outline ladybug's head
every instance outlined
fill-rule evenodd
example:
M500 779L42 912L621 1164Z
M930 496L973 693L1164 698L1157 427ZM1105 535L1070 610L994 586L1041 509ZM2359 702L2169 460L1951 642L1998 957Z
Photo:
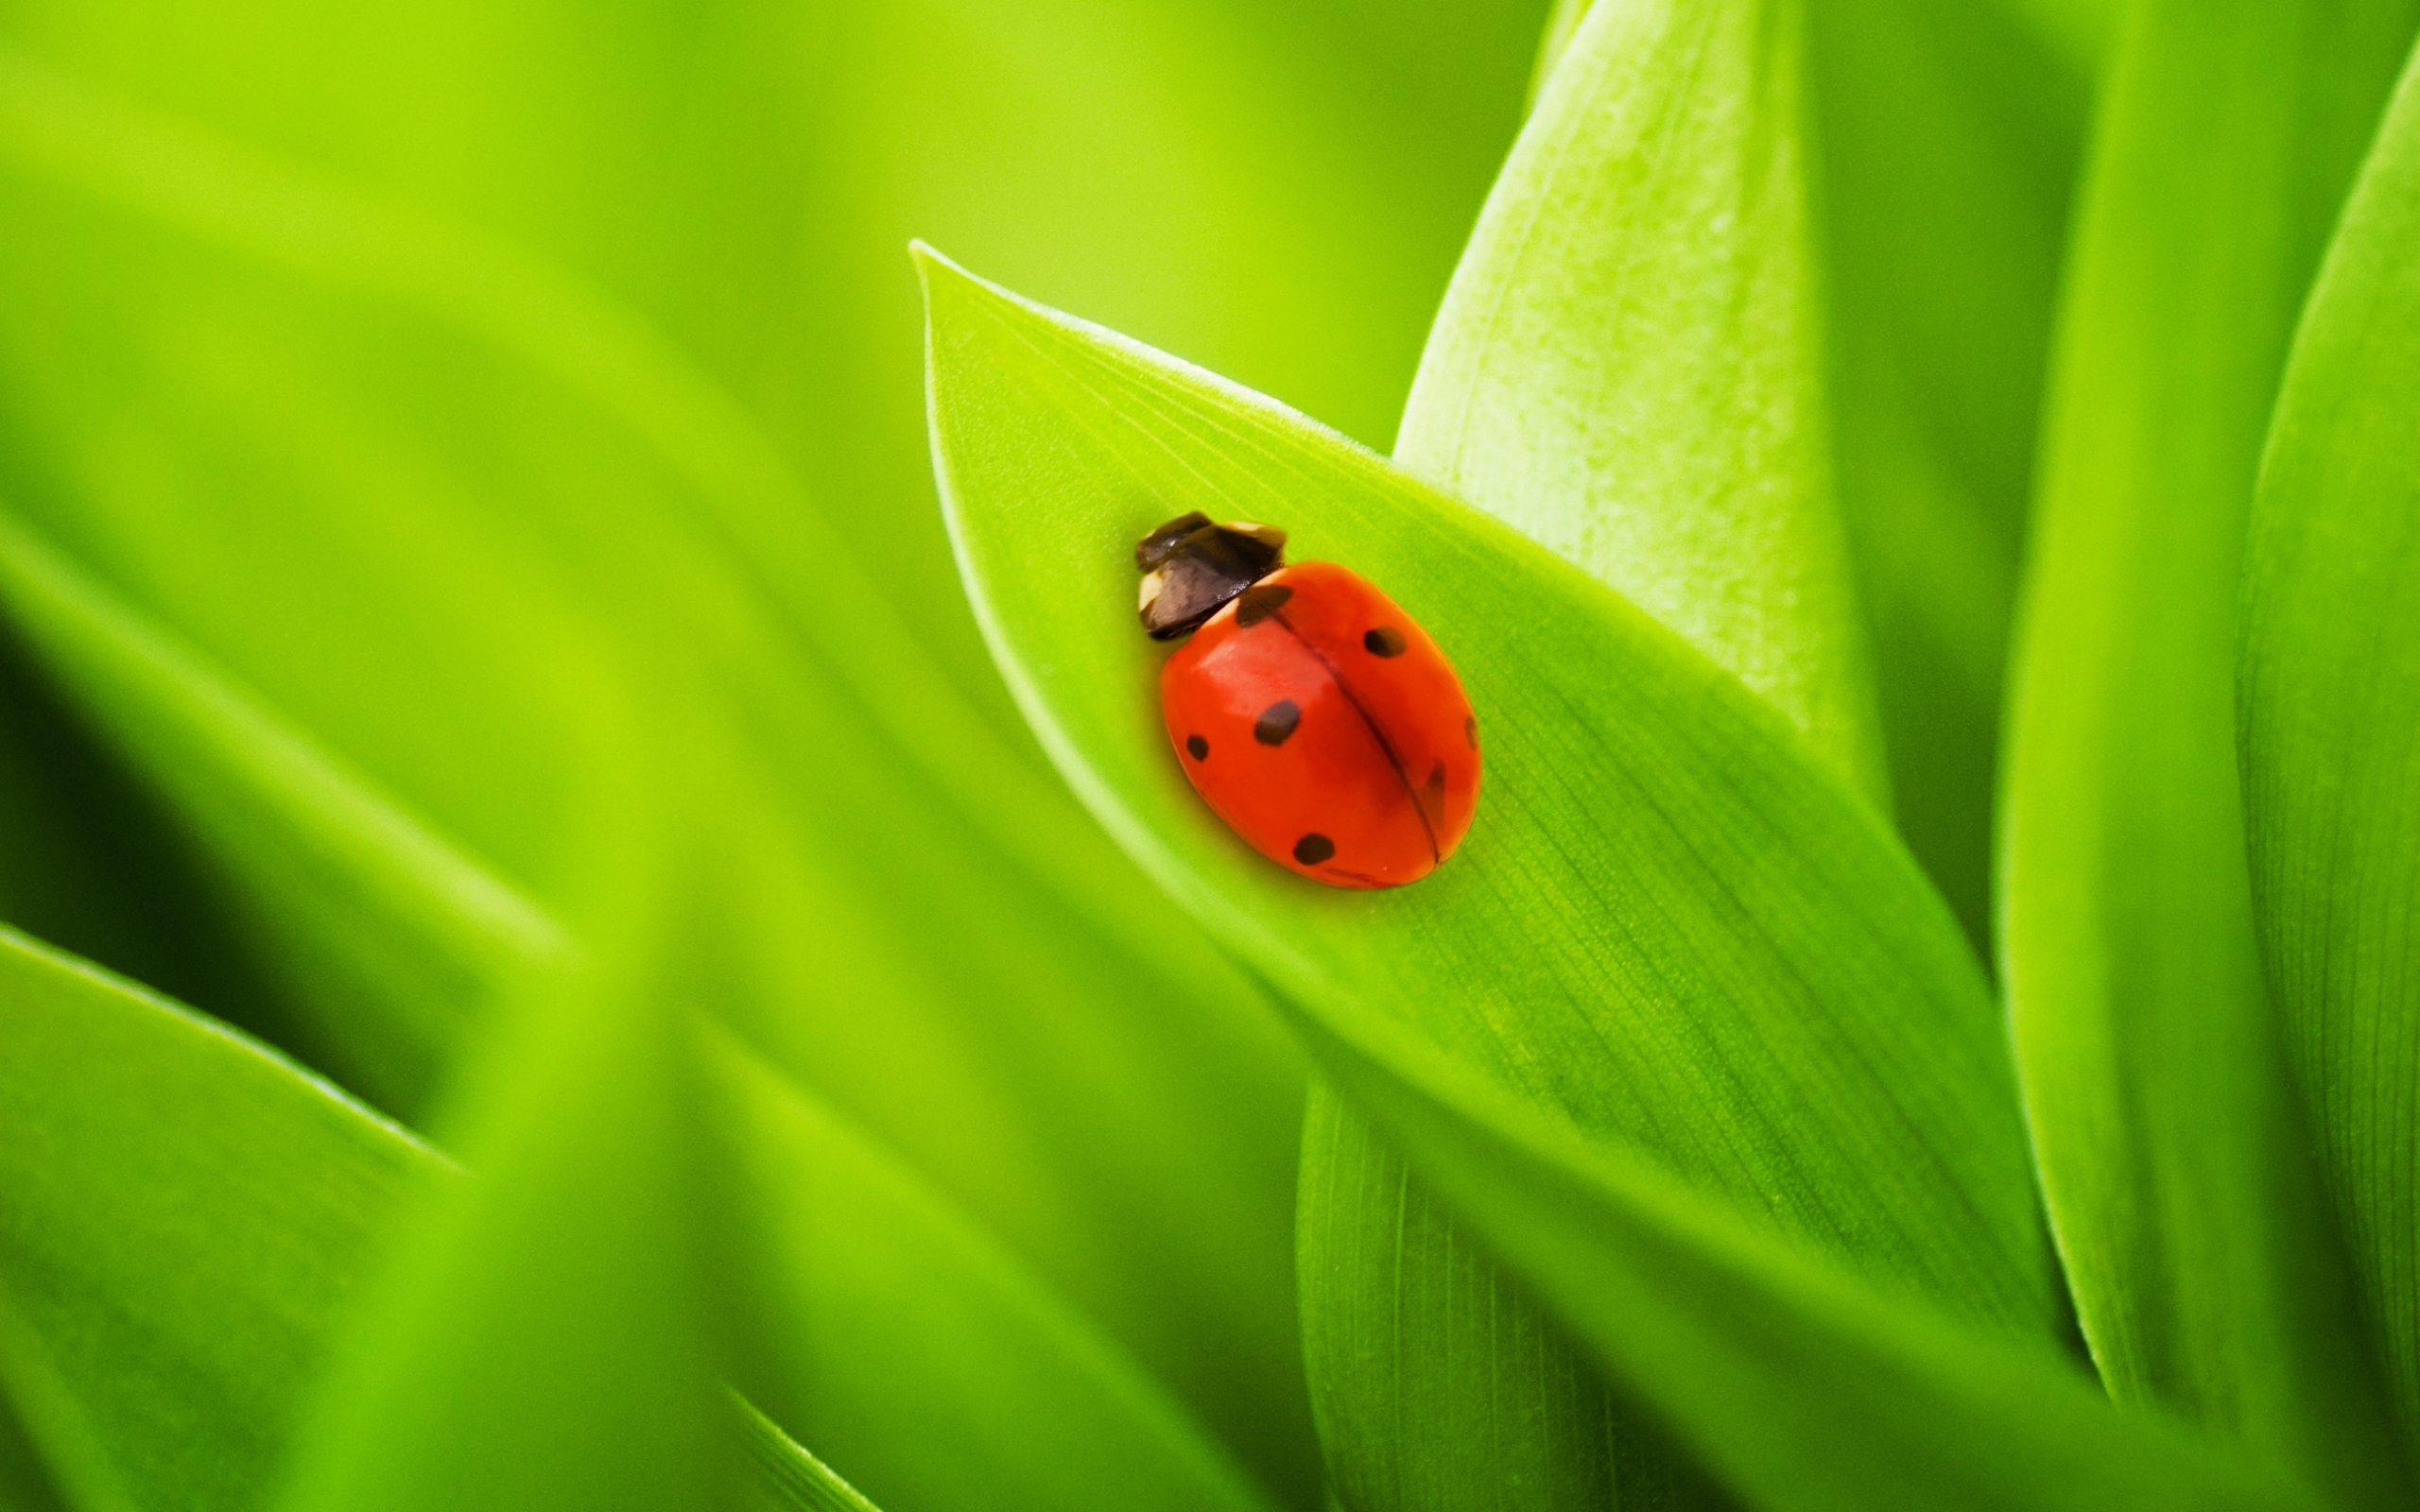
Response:
M1142 574L1139 618L1148 633L1155 640L1170 640L1193 631L1221 607L1282 566L1286 532L1271 526L1243 523L1216 523L1194 511L1162 524L1141 540L1135 549L1135 561Z

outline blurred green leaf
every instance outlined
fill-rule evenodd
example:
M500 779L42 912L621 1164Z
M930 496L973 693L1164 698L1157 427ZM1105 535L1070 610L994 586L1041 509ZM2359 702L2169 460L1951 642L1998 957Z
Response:
M1802 14L1798 5L1603 0L1573 35L1505 167L1446 296L1407 409L1395 457L1407 471L1477 504L1637 602L1781 710L1841 775L1887 804L1867 658L1828 473L1806 172ZM1654 1503L1657 1452L1645 1452L1554 1330L1493 1277L1408 1175L1337 1181L1326 1162L1379 1160L1341 1110L1315 1109L1310 1127L1340 1130L1305 1147L1301 1223L1307 1357L1331 1467L1354 1506L1463 1505L1514 1485L1541 1504L1599 1505L1609 1483L1622 1501ZM1518 1043L1520 1020L1505 1014L1497 1031ZM1368 1204L1363 1211L1332 1206L1345 1193Z
M591 1435L665 1391L664 1377L605 1367L663 1332L679 1292L648 1258L608 1326L565 1317L566 1297L614 1302L600 1243L634 1212L632 1180L681 1160L681 1134L622 1104L610 1118L504 1113L535 1136L458 1193L441 1158L313 1078L207 1022L13 935L0 936L0 1017L11 1053L0 1065L0 1110L13 1137L0 1152L0 1380L31 1409L38 1437L84 1506L254 1506L279 1472L338 1330L372 1321L334 1449L355 1474L385 1459L388 1490L453 1507L491 1475L530 1475L550 1498L579 1465L529 1453L528 1434ZM978 1452L954 1462L978 1486L1048 1486L1046 1460L1068 1446L1130 1445L1117 1466L1141 1485L1218 1484L1217 1455L1129 1363L866 1144L758 1067L730 1068L721 1057L710 1076L769 1139L744 1150L753 1218L790 1237L781 1287L844 1322L858 1355L818 1354L830 1336L754 1330L757 1350L786 1379L890 1398L903 1410L873 1469L915 1477L921 1451L959 1432ZM559 1023L510 1037L495 1058L526 1109L634 1075L669 1075L679 1056L617 1066L592 1000L570 1044ZM969 1356L932 1347L930 1317L903 1296L942 1300L970 1337L999 1339L992 1394L969 1388ZM400 1281L378 1279L405 1217L440 1191L453 1199ZM362 1501L325 1462L293 1505ZM858 1235L854 1267L825 1259L821 1235ZM367 1414L369 1389L417 1383L418 1392ZM1201 1504L1253 1505L1233 1482ZM785 1165L791 1159L846 1160L845 1167ZM520 1055L543 1032L548 1054Z
M1954 924L1868 810L1771 709L1650 620L1544 552L1294 415L1123 339L1003 294L926 252L934 445L970 593L1019 702L1075 788L1165 887L1306 1013L1369 1015L1452 1057L1462 1078L1529 1108L1589 1147L1622 1148L1856 1268L2019 1334L2047 1330L2049 1309L2014 1104L1994 1013ZM1302 882L1255 859L1200 805L1169 757L1155 711L1156 655L1132 623L1131 542L1158 519L1186 507L1287 523L1304 557L1340 554L1398 595L1454 656L1477 709L1491 768L1477 827L1451 865L1408 890L1348 895ZM1767 1434L1772 1424L1742 1418L1728 1432Z
M395 1232L399 1211L430 1186L443 1163L406 1135L273 1055L109 975L0 930L0 1372L62 1487L79 1506L130 1508L256 1508L290 1446L296 1414L371 1263Z
M928 1509L1150 1507L1252 1509L1267 1504L1228 1460L1158 1387L915 1177L796 1091L753 1055L726 1040L711 1055L717 1094L728 1109L728 1153L752 1223L741 1245L774 1347L766 1349L750 1394L800 1430L883 1504Z
M1940 6L1918 0L1835 0L1809 9L1822 170L1833 431L1842 506L1869 619L1897 827L1983 952L1990 942L1990 842L2001 685L2058 266L2087 93L1999 4Z
M2026 1094L2054 1227L2095 1361L2120 1400L2157 1400L2279 1457L2349 1504L2400 1504L2411 1493L2358 1319L2256 951L2233 746L2233 652L2242 533L2262 438L2292 322L2420 9L2404 0L2308 0L2210 5L2154 0L2138 14L2109 81L2065 296L2018 653L2004 827L2004 963Z
M585 938L606 942L571 972L535 976L479 1050L453 1101L449 1142L475 1175L447 1186L388 1258L316 1401L275 1504L298 1512L355 1508L667 1508L724 1505L735 1486L717 1373L725 1351L716 1300L727 1269L700 1139L695 1035L685 990L666 969L666 891L679 877L660 850L678 808L646 812L641 796L662 781L637 731L614 743L595 792L614 796L596 809Z
M61 683L162 792L245 896L244 921L295 999L313 1014L305 1047L384 1106L410 1112L422 1106L458 1039L477 1021L499 980L517 968L563 959L572 947L553 919L183 646L113 598L28 532L0 516L0 600L21 634L43 651Z
M720 847L681 942L701 1001L945 1189L1218 1426L1265 1478L1307 1501L1318 1473L1291 1320L1290 1205L1301 1073L1251 983L1162 908L1063 792L965 705L833 543L754 420L628 309L544 261L410 201L304 173L242 144L100 93L43 64L0 53L21 89L0 92L0 192L23 229L0 252L56 299L0 310L0 352L14 388L11 501L76 569L510 886L547 906L578 881L566 793L606 712L629 704L700 724L682 755L704 844Z
M2420 1442L2420 1298L2411 1280L2420 1257L2420 1216L2408 1177L2420 1134L2408 1095L2420 1061L2420 988L2411 944L2420 894L2420 453L2411 437L2420 400L2420 61L2409 66L2313 290L2284 381L2250 525L2238 665L2239 750L2259 933L2339 1210L2348 1225L2367 1311L2408 1447Z

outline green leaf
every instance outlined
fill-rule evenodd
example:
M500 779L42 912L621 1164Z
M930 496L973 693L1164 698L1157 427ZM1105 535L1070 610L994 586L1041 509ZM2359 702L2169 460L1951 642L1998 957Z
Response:
M1940 6L1921 0L1832 0L1809 9L1820 144L1838 488L1870 621L1897 827L1983 952L1991 939L1990 846L2001 688L2057 274L2087 94L1999 4Z
M794 1425L883 1504L934 1509L1088 1508L1124 1504L1244 1511L1267 1504L1219 1448L1145 1375L919 1178L728 1039L710 1057L717 1096L725 1106L727 1155L750 1225L741 1246L766 1330L775 1341L748 1383L751 1396Z
M1881 800L1884 780L1864 643L1828 474L1807 193L1802 11L1796 4L1603 0L1574 33L1499 179L1445 298L1405 416L1395 458L1405 469L1485 508L1637 602L1806 729L1818 754ZM1332 1469L1354 1505L1464 1504L1513 1485L1547 1504L1595 1505L1609 1482L1625 1501L1655 1498L1636 1428L1607 1429L1611 1407L1553 1329L1501 1285L1409 1177L1338 1183L1326 1160L1365 1158L1353 1134L1306 1145L1301 1218L1307 1357ZM1336 1194L1354 1194L1366 1211L1335 1209ZM1499 1031L1520 1042L1517 1009ZM1314 1129L1343 1116L1315 1108Z
M385 1106L409 1110L422 1107L456 1042L480 1017L500 978L523 967L563 960L573 947L553 919L184 645L106 592L26 530L0 516L0 598L19 632L46 657L60 683L151 781L244 894L243 920L292 997L309 1015L304 1048Z
M255 1508L288 1451L301 1400L326 1363L331 1339L407 1203L432 1187L442 1160L332 1088L216 1025L9 931L0 936L0 1123L10 1134L0 1145L0 1372L59 1482L79 1506L128 1508Z
M726 1267L700 1137L690 996L666 970L663 884L673 872L658 856L657 825L678 834L674 805L645 809L661 782L651 744L636 730L614 744L596 791L615 794L593 817L592 910L579 934L610 944L569 971L536 975L484 1042L451 1100L449 1142L476 1175L446 1188L387 1260L316 1401L274 1504L294 1512L562 1507L653 1509L720 1504L735 1484L717 1378L724 1352L716 1300Z
M2312 1508L2319 1504L2290 1480L2152 1412L2119 1410L2046 1345L1962 1325L1921 1299L1874 1288L1787 1245L1625 1150L1581 1146L1552 1122L1474 1083L1464 1069L1372 1014L1308 1009L1300 1017L1322 1064L1521 1275L1588 1341L1601 1363L1644 1389L1682 1439L1756 1506L1778 1509L2095 1508Z
M2004 963L2026 1094L2053 1223L2094 1360L2121 1401L2160 1400L2290 1463L2349 1504L2399 1504L2411 1491L2358 1323L2255 943L2234 755L2232 700L2238 560L2257 457L2291 325L2416 15L2408 0L2204 5L2154 0L2137 17L2109 82L2065 297L2019 643L2004 828Z
M519 893L553 908L579 878L569 799L596 729L623 707L694 733L680 779L717 863L700 868L684 919L700 1001L935 1180L1302 1501L1318 1473L1292 1321L1290 1204L1302 1073L1253 985L1190 927L1176 924L1063 790L961 698L836 543L759 421L630 308L579 277L410 198L318 173L0 51L0 203L22 234L0 241L0 278L55 288L56 300L0 305L0 351L13 396L10 504L76 568Z
M1808 730L1824 757L1886 804L1871 679L1829 477L1806 205L1802 14L1790 0L1608 0L1590 9L1492 193L1426 348L1394 451L1405 469L1495 515L1637 603Z
M2008 1068L1991 1005L1953 922L1870 811L1774 712L1660 627L1550 555L1276 405L1117 337L1004 294L925 252L935 452L970 593L1017 699L1075 789L1157 880L1305 1014L1371 1016L1452 1057L1461 1078L1537 1113L1591 1148L1620 1149L1871 1276L2021 1334L2048 1330L2049 1306ZM1213 820L1177 771L1157 724L1155 654L1132 623L1131 542L1165 515L1187 507L1286 523L1303 557L1340 556L1394 593L1453 655L1475 704L1491 767L1477 826L1452 863L1414 887L1372 895L1325 890L1267 866ZM1769 1435L1772 1423L1740 1418L1725 1433ZM1651 1379L1626 1383L1668 1412Z
M0 934L0 1119L13 1135L0 1149L0 1378L27 1412L36 1439L81 1506L253 1506L279 1474L341 1331L369 1320L370 1380L427 1388L365 1421L357 1394L346 1427L356 1472L384 1456L399 1491L455 1467L448 1506L485 1474L546 1471L528 1461L527 1435L570 1420L597 1427L663 1390L658 1379L571 1364L662 1329L666 1290L639 1285L613 1325L563 1331L563 1293L600 1298L596 1244L582 1246L583 1265L527 1263L626 1218L635 1173L669 1170L680 1136L621 1102L617 1117L574 1121L522 1115L540 1137L457 1193L449 1163L332 1089L215 1024L12 934ZM742 1149L754 1216L788 1239L780 1284L794 1306L766 1319L840 1318L858 1354L817 1353L825 1337L752 1328L777 1377L899 1405L876 1470L917 1477L917 1448L957 1435L981 1452L957 1461L977 1486L1046 1487L1065 1446L1127 1445L1117 1467L1143 1486L1219 1485L1219 1460L1151 1383L938 1199L759 1065L731 1068L727 1053L709 1068L717 1097L735 1098L769 1139ZM576 1092L601 1071L659 1075L664 1068L614 1066L594 1000L582 1005L578 1042L522 1061L532 1029L508 1040L505 1060L537 1068L515 1099ZM944 1315L993 1350L997 1376L969 1378L967 1356L930 1347L932 1317ZM381 1278L398 1238L420 1253L400 1281ZM822 1235L855 1235L850 1266L824 1263ZM617 1200L598 1206L579 1198L578 1185L601 1183ZM452 1194L430 1233L425 1198ZM1171 1504L1254 1504L1236 1495ZM400 1311L371 1307L402 1288ZM938 1419L944 1400L969 1417Z
M2251 522L2238 662L2238 733L2254 892L2270 981L2277 995L2337 1205L2349 1229L2366 1309L2408 1448L2420 1443L2420 1300L2411 1279L2420 1257L2420 1217L2408 1178L2420 1128L2403 1090L2420 1074L2420 981L2411 945L2419 896L2420 642L2420 453L2410 444L2411 418L2420 398L2420 62L2406 73L2315 286L2287 369Z

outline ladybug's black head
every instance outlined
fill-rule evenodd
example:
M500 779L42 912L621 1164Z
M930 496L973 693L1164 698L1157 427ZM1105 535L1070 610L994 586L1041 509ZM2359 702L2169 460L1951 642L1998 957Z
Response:
M1146 631L1155 640L1169 640L1191 632L1225 604L1282 566L1286 531L1270 526L1242 523L1216 523L1194 511L1162 524L1141 540L1135 549L1136 565L1143 574L1139 614Z

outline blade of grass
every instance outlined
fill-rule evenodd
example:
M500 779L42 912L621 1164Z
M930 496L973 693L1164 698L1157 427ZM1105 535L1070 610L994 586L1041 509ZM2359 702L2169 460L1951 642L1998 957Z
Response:
M2004 829L2003 967L2048 1207L2094 1360L2121 1401L2158 1400L2294 1465L2349 1506L2398 1503L2411 1494L2348 1290L2256 952L2233 750L2231 698L2238 557L2258 451L2291 323L2416 15L2408 0L2207 6L2154 0L2137 14L2113 73L2088 174L2059 336L2015 673Z
M2411 421L2420 396L2420 60L2407 69L2311 295L2284 380L2252 516L2238 649L2238 730L2255 901L2265 956L2338 1208L2348 1227L2369 1323L2387 1373L2408 1454L2420 1445L2420 1218L2409 1179L2420 1136L2409 1092L2420 1072L2420 983L2411 948L2420 896L2420 452L2411 444Z
M1451 1055L1461 1075L1536 1111L1591 1147L1619 1148L1874 1277L2021 1335L2047 1330L2049 1309L2009 1072L1987 995L1948 915L1864 805L1771 709L1651 621L1552 557L1277 406L1122 339L1006 294L925 251L935 455L971 595L1019 703L1080 795L1166 888L1299 1006L1350 1004ZM1400 597L1454 656L1477 707L1491 770L1478 827L1452 864L1414 888L1339 895L1267 868L1206 815L1176 771L1156 725L1154 652L1132 626L1130 542L1165 514L1184 507L1287 522L1304 557L1338 554Z

